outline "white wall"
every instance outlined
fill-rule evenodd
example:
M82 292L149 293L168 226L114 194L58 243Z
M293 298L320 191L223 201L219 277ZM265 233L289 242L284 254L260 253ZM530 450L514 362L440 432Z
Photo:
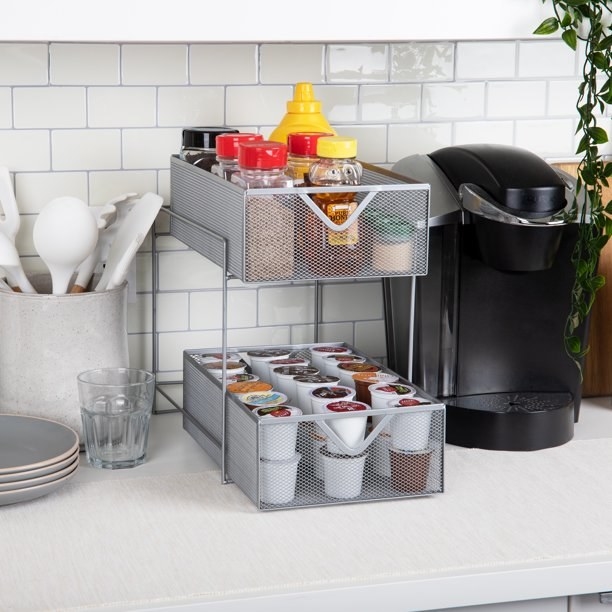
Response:
M0 43L0 165L7 166L12 174L23 221L17 243L27 271L42 269L30 238L35 215L48 200L59 195L75 195L95 206L124 191L156 191L169 200L169 156L178 151L183 126L224 124L267 135L282 118L295 81L312 81L329 122L342 134L357 136L361 160L388 167L407 154L428 152L447 145L471 142L505 143L527 148L549 159L572 159L575 148L577 58L561 41L550 39L527 40L350 44L245 44ZM158 239L160 293L158 319L161 376L171 379L181 375L181 350L220 345L220 269L168 236ZM229 307L229 345L297 343L312 340L313 286L246 286L232 280ZM383 307L379 281L325 285L322 340L346 341L376 357L385 355ZM151 241L146 242L138 256L129 314L132 364L151 368Z

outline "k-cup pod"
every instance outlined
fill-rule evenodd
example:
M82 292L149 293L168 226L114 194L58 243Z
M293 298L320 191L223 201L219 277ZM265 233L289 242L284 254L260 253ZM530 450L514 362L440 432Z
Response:
M355 416L327 420L326 423L342 442L350 449L355 449L364 439L367 426L367 417L370 406L364 403L356 401L333 401L324 405L324 412L332 414L350 414ZM335 443L331 437L328 437L327 444L327 448L329 452L337 454L342 454L348 451Z
M324 409L325 405L331 402L341 400L353 400L355 395L355 390L349 387L338 385L326 385L324 386L319 386L312 389L309 392L313 414L324 413Z
M245 373L246 369L246 365L244 362L236 361L227 361L225 365L225 369L227 377ZM223 375L223 361L210 361L203 363L204 367L214 376L219 379L221 379Z
M259 393L271 391L273 388L271 384L261 380L254 381L241 381L229 383L227 386L227 390L232 393L237 395L240 400L243 401L245 396L252 393Z
M257 375L245 372L245 373L227 376L226 381L228 385L234 382L241 382L256 381L260 379Z
M332 498L343 499L350 499L358 497L362 493L364 469L368 453L364 452L356 456L342 455L330 453L326 448L321 448L320 453L322 459L324 475L324 486L325 494Z
M398 375L380 371L378 372L361 372L353 373L352 377L356 390L356 397L357 401L361 401L372 406L372 400L369 388L371 385L385 382L393 382L397 381L399 377Z
M324 372L328 375L338 375L339 377L338 366L342 363L362 363L366 361L366 357L354 354L341 354L339 355L334 355L328 356L323 359L325 371Z
M337 369L341 384L355 388L355 383L353 379L353 374L360 372L365 372L374 373L382 370L381 366L366 361L361 363L339 363Z
M418 451L406 451L390 448L391 485L395 489L400 492L417 494L426 492L431 461L433 450L429 449Z
M217 361L222 361L223 357L223 353L219 352L214 353L202 353L197 356L201 363L207 363ZM226 361L241 361L241 357L239 353L231 353L227 352L226 355Z
M389 451L391 447L391 436L383 431L378 434L371 444L369 453L372 464L372 468L375 474L387 478L391 477L391 472Z
M328 356L343 354L348 354L352 353L352 349L342 346L317 345L310 348L312 364L322 372L324 372L324 358Z
M295 376L306 376L318 374L318 369L309 365L292 365L290 366L282 366L274 368L274 372L277 382L276 387L278 391L286 394L290 403L298 403L296 382L295 384Z
M288 416L302 416L302 411L296 407L284 405L274 407L258 408L253 411L262 420L259 428L260 436L260 458L266 460L282 461L295 457L298 426L298 422L285 422Z
M268 362L275 359L288 358L291 353L291 349L285 348L274 349L275 348L252 350L246 353L250 362L251 370L262 379L271 382L269 379L269 373Z
M287 403L287 395L272 390L271 391L261 392L254 392L244 395L240 400L250 409L278 406Z
M428 448L430 434L432 414L431 402L423 398L415 397L402 398L391 400L387 406L398 409L398 414L393 415L390 425L392 444L396 449L407 451L418 451Z
M369 387L372 401L371 402L372 409L376 410L388 408L390 400L396 400L403 397L410 397L414 396L416 392L416 388L410 385L399 382L383 383L375 384ZM386 415L385 414L379 416L373 415L372 421L374 428ZM389 424L383 429L390 434Z
M312 389L322 386L331 385L336 385L339 381L339 377L333 377L318 374L314 375L299 375L294 378L294 380L296 387L298 407L302 410L303 414L312 414L312 407L310 393Z
M297 357L290 357L286 358L274 359L268 362L269 375L269 379L273 386L277 388L278 380L275 371L278 367L293 365L295 366L300 365L305 366L309 365L309 361L305 359Z
M275 505L291 503L295 497L298 465L302 456L298 452L290 459L280 461L260 460L260 499L262 503Z

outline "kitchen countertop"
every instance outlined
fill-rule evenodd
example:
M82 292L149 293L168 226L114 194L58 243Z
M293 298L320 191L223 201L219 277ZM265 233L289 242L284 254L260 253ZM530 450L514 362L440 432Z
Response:
M428 497L260 513L234 484L222 484L218 469L183 428L180 413L158 414L152 417L148 462L134 469L113 471L90 468L84 460L72 481L51 495L23 504L0 507L0 610L193 610L231 612L248 611L371 610L383 603L386 612L435 609L612 590L612 487L612 404L609 398L584 399L573 441L560 447L529 453L496 452L447 446L445 456L445 493Z

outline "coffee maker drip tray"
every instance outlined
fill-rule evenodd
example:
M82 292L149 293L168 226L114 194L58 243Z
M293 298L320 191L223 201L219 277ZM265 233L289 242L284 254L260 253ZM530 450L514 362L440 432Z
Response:
M571 393L561 392L516 392L508 392L449 397L444 399L446 406L446 442L458 446L496 450L525 451L542 449L561 445L572 439L574 430L574 399Z

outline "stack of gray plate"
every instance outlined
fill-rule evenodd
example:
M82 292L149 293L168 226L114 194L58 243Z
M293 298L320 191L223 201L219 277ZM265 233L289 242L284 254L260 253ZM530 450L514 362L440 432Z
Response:
M18 415L0 414L0 506L31 500L53 492L67 482L75 473L79 464L79 437L75 431L57 422L41 418Z

